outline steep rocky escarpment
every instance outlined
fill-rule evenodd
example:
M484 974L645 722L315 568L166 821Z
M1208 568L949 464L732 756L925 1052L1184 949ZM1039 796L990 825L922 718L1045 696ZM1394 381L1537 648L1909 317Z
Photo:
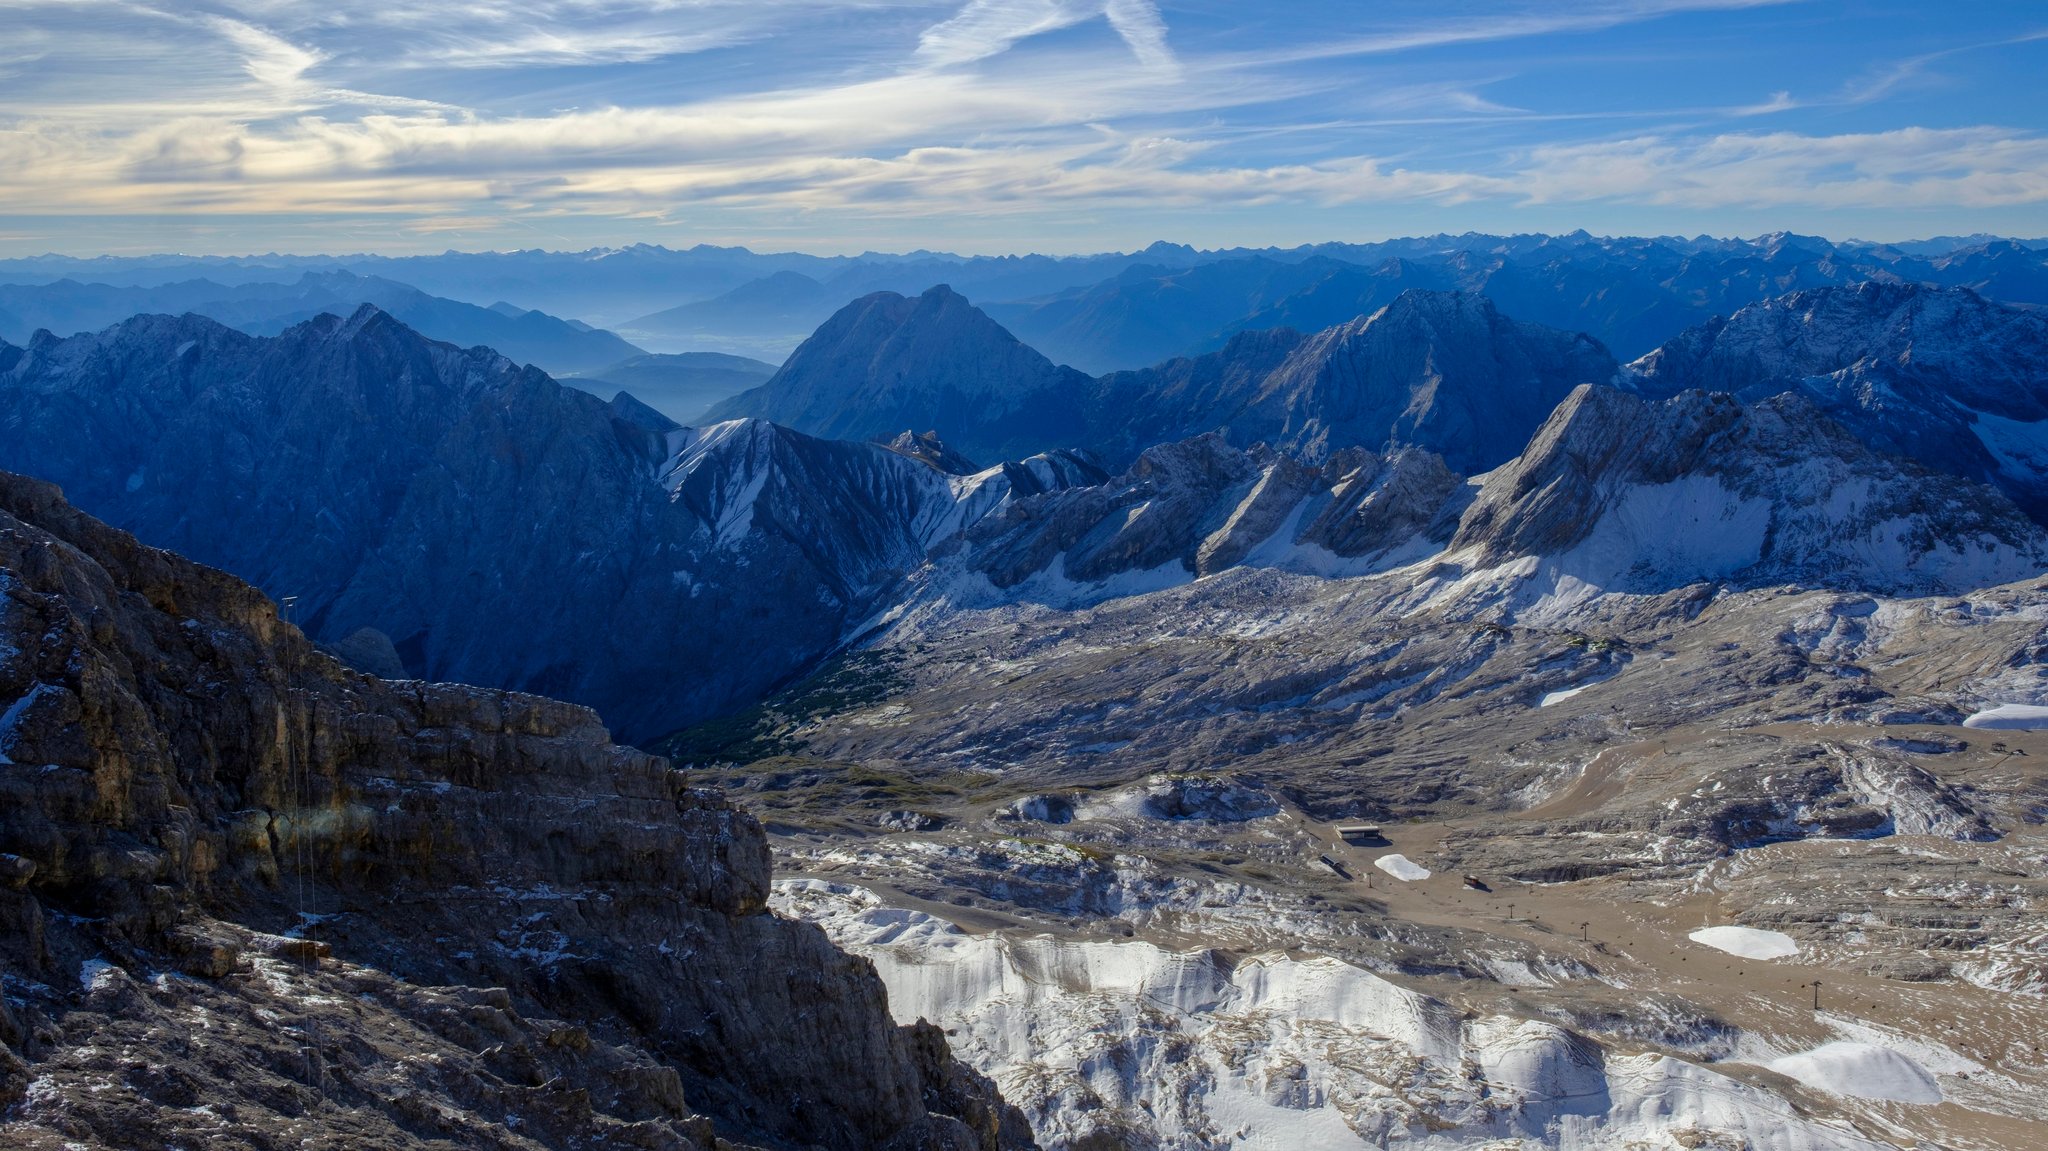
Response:
M1017 1117L927 1029L894 1027L872 967L766 910L770 862L760 826L653 757L613 745L590 711L528 695L368 679L319 654L253 587L139 542L72 509L53 486L0 473L0 1108L0 1142L10 1146L649 1147L769 1146L995 1148L1029 1143Z

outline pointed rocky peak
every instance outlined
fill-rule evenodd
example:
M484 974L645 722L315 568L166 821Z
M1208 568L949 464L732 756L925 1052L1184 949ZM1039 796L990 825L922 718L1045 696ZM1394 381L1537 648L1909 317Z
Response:
M667 416L644 403L627 391L620 390L608 404L613 419L639 429L661 435L680 430L681 425Z
M919 433L906 430L885 444L893 452L925 463L944 473L952 475L971 475L983 470L980 466L960 453L954 451L943 442L935 431Z
M1009 487L1009 498L1015 499L1073 488L1094 486L1108 482L1112 476L1092 454L1084 450L1059 449L1004 463L1001 467Z
M1078 372L1053 365L948 286L937 286L912 299L892 292L875 292L842 308L813 334L767 382L713 408L709 418L761 417L822 437L868 440L893 438L904 427L934 428L966 455L988 458L1022 455L1059 441L1057 395L1080 396L1092 382Z
M974 566L1002 589L1056 568L1064 580L1091 584L1134 573L1151 573L1168 583L1189 577L1200 568L1203 542L1226 522L1234 501L1225 494L1254 485L1267 459L1230 446L1220 435L1213 434L1149 448L1126 473L1089 485L1054 491L1010 504L1002 513L984 519L968 532Z
M1317 545L1339 557L1352 558L1385 552L1419 538L1445 543L1455 525L1456 499L1464 482L1437 453L1417 448L1402 448L1384 456L1354 448L1335 454L1323 467L1323 478L1330 490L1330 498L1305 521L1298 538L1300 543Z

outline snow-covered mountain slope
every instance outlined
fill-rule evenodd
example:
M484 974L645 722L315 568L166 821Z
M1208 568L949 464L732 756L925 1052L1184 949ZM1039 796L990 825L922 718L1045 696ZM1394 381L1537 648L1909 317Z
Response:
M2048 588L2035 576L2007 587L1914 599L1774 584L1699 583L1657 592L1566 588L1529 559L1486 568L1476 551L1338 579L1243 563L1205 575L1053 598L1044 574L995 593L976 572L881 629L836 680L776 697L693 760L775 818L785 871L837 887L785 886L779 903L878 963L901 1017L931 1017L1032 1116L1042 1142L1067 1149L1149 1138L1173 1147L1348 1146L1413 1121L1417 1145L1653 1148L1798 1146L1801 1138L2032 1149L2048 1094L2038 1037L2048 1025L2039 909L2048 892L2041 826L2048 736L1960 726L1992 705L2048 703ZM1491 1045L1500 1033L1543 1035L1529 1050L1585 1053L1584 1114L1546 1117L1544 1096ZM1279 965L1360 990L1265 1003L1238 978ZM1712 926L1785 936L1797 950L1765 958L1727 953L1693 937ZM1418 1038L1404 1007L1445 1003L1456 1024ZM1354 843L1332 825L1359 822L1378 828Z
M1072 399L1086 392L1090 378L1072 369L1059 367L1021 343L956 292L942 285L911 299L884 291L872 294L844 307L798 348L770 380L714 407L709 418L759 417L823 437L864 440L892 437L906 428L935 429L966 455L982 459L1008 458L1080 442L1069 439Z
M1873 452L1796 395L1780 395L1749 406L1722 395L1688 392L1654 404L1610 388L1581 387L1559 407L1515 461L1487 476L1449 547L1481 568L1539 556L1556 567L1555 578L1602 590L1659 591L1696 582L1779 582L1885 591L1958 591L2025 578L2048 567L2048 536L1995 490Z
M2048 316L1991 302L1964 288L1936 289L1897 284L1865 283L1786 294L1689 330L1628 367L1628 386L1647 395L1666 396L1689 388L1729 392L1748 400L1795 390L1877 450L1909 456L1937 470L1996 484L2038 520L2048 515Z
M1004 501L1016 482L1032 493L1101 474L1064 455L957 477L878 445L820 440L755 420L686 431L629 398L609 404L488 352L436 344L367 307L345 322L328 316L271 339L250 337L201 318L140 317L93 336L38 339L0 380L0 465L66 484L76 503L145 538L256 581L275 595L298 595L298 618L316 637L335 643L372 628L412 675L551 692L596 707L629 737L647 738L748 701L811 664L932 548Z

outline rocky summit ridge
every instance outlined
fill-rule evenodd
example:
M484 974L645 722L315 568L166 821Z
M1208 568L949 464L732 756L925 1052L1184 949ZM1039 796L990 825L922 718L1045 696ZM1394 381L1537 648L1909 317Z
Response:
M769 852L759 824L654 757L614 745L587 709L481 688L386 682L348 670L318 651L249 585L146 545L71 508L51 485L0 473L0 693L13 700L0 723L0 1143L17 1148L211 1146L723 1149L745 1145L997 1151L1031 1145L1028 1131L986 1081L953 1061L936 1029L895 1027L871 965L837 951L818 930L769 913Z

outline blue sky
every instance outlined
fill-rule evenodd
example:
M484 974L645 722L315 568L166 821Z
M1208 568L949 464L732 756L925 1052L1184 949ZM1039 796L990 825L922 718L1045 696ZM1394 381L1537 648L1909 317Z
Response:
M713 242L826 252L932 247L974 252L1107 250L1167 239L1206 246L1284 244L1464 230L1751 235L1780 229L1883 240L1978 231L2048 236L2048 4L1886 0L1608 0L1548 3L991 0L407 0L0 0L0 253L417 251Z

